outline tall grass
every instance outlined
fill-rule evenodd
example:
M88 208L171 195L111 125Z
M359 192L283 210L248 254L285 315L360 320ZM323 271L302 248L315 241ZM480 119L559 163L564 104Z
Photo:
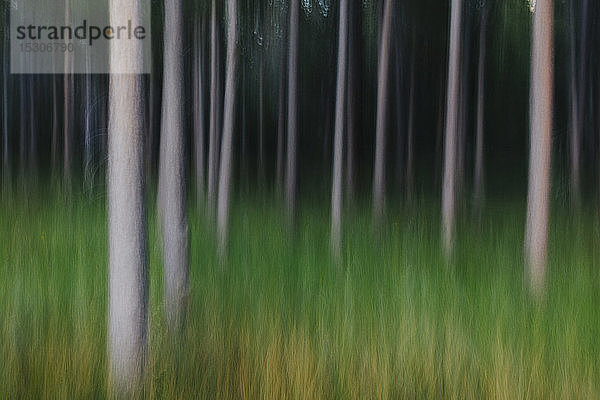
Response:
M259 202L234 204L229 257L225 266L217 261L212 231L201 214L191 210L191 295L184 336L177 342L168 337L163 318L160 245L154 222L149 229L151 282L150 359L142 396L148 398L186 398L299 399L330 398L353 399L382 398L600 398L600 282L598 234L592 213L586 213L576 222L561 213L553 214L548 288L542 301L531 301L523 282L522 246L523 204L507 202L490 204L479 225L465 219L458 231L454 260L446 264L440 252L438 216L435 205L424 205L415 210L390 212L387 225L375 236L371 226L369 209L346 214L343 262L337 266L329 257L328 209L306 206L301 213L295 234L290 238L283 225L281 210ZM105 201L83 196L65 204L58 195L16 196L0 202L0 398L107 398L106 347L107 251Z

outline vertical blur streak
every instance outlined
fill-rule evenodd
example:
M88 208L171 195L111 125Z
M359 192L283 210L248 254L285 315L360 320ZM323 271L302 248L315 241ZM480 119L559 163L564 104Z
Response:
M237 60L237 0L228 0L228 35L226 74L226 80L224 104L224 122L222 144L220 162L218 204L218 249L221 260L225 259L227 243L229 212L229 201L231 188L232 162L233 153L235 112L235 91Z
M165 305L168 327L176 332L180 331L184 324L188 293L189 257L186 187L184 123L183 54L183 0L165 0L164 57L163 94L161 132L161 157L159 161L160 175L163 179L160 189L165 192L161 195L162 213L165 301Z
M451 255L453 244L454 217L455 209L456 163L458 116L459 94L460 35L461 29L462 6L463 0L452 0L451 7L450 36L447 95L446 108L445 138L444 145L444 166L442 196L443 236L443 244L447 259Z
M571 0L569 7L569 21L570 29L569 34L570 38L569 45L569 62L570 68L569 85L570 113L569 117L570 135L570 146L571 178L570 182L571 186L571 198L572 204L575 208L579 207L580 195L580 165L579 161L580 157L581 129L580 113L579 109L580 107L578 91L578 76L581 76L577 69L576 50L576 24L574 0Z
M484 3L482 10L479 43L478 78L477 107L476 133L475 154L474 194L475 213L479 214L481 210L483 198L484 172L484 125L485 121L484 117L485 109L485 73L487 25L488 10L487 3Z
M217 94L217 48L216 50L217 42L216 33L217 27L216 4L216 0L212 0L211 13L211 56L210 79L210 105L209 128L209 143L208 166L208 174L207 213L212 219L214 216L214 209L216 202L217 172L217 115L218 111Z
M525 256L528 269L527 274L530 281L530 287L534 294L538 295L542 293L545 281L549 202L551 155L552 118L553 106L553 0L537 0L533 21L533 28L530 100L530 143L529 184L527 210Z
M299 14L300 0L291 0L290 5L289 41L288 90L288 102L287 157L286 182L286 204L287 220L289 227L293 223L295 215L296 195L297 165L296 157L297 143L297 90L298 78L297 74L298 68L299 24Z
M339 260L341 253L342 196L343 168L344 121L344 113L346 94L347 53L348 49L347 43L348 31L348 0L340 0L339 40L336 101L333 170L332 195L331 247L334 257Z
M108 194L109 266L109 298L108 347L111 386L121 395L129 394L141 383L147 350L148 308L148 264L145 195L145 181L143 115L144 111L142 79L140 75L114 73L110 75L109 100L109 144ZM123 41L111 40L110 61L112 70L116 71L142 62L141 45L136 41ZM138 26L141 18L140 0L110 0L110 20L114 26L126 24L128 19Z
M377 103L376 138L375 149L375 160L373 184L373 215L375 227L379 225L383 217L384 209L385 173L385 167L386 139L385 135L387 116L387 96L390 54L391 36L391 26L394 0L385 0L384 9L380 48L379 61Z
M3 41L3 63L2 67L3 71L2 78L2 131L3 153L2 159L3 169L3 189L8 191L10 174L9 142L8 137L9 132L8 125L8 101L9 67L10 63L9 58L9 34L5 29ZM10 8L6 6L6 12L5 21L8 23Z

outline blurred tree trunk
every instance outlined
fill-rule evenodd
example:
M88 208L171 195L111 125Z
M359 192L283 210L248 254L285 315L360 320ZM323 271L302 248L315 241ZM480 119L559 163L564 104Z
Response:
M155 103L156 93L155 72L151 71L147 76L148 88L148 102L147 107L148 113L146 118L147 124L146 131L145 156L146 172L148 179L151 179L153 171L155 139Z
M541 293L545 285L548 221L550 193L551 143L552 129L553 95L553 0L537 0L533 20L532 56L530 100L530 148L529 181L525 251L525 256L528 268L528 276L532 291L537 294Z
M355 172L354 168L355 158L355 145L357 102L357 96L356 92L358 88L356 81L356 77L358 60L356 46L359 46L360 35L357 34L359 22L357 20L357 14L360 15L361 9L355 10L355 4L351 1L347 3L348 11L348 33L347 42L348 62L347 73L346 120L346 188L347 202L351 203L354 197L355 183Z
M582 125L580 121L580 98L578 93L580 88L578 87L579 77L581 78L581 72L577 67L577 42L575 8L574 4L575 0L571 0L569 7L569 21L570 29L569 34L570 38L569 51L570 64L569 85L570 111L569 118L570 140L570 186L571 204L576 209L580 206L580 159L581 131Z
M414 182L414 132L415 86L416 52L416 39L414 31L413 33L413 47L411 57L411 63L409 95L408 123L407 134L407 152L406 175L406 198L409 202L413 200Z
M298 68L299 36L299 22L300 0L290 0L290 9L289 40L288 83L288 103L287 156L286 181L286 208L288 225L291 226L295 218L297 174L297 114L298 110L297 99Z
M9 138L9 124L8 93L10 60L9 57L10 48L9 35L5 33L3 41L3 52L2 75L2 144L3 142L2 151L3 151L2 162L3 167L2 188L4 193L8 192L11 185ZM9 7L7 7L5 21L8 22L9 18Z
M165 0L164 59L163 94L162 110L160 175L163 180L161 184L162 193L162 222L164 246L164 268L165 304L168 327L174 331L180 331L183 326L188 293L188 229L186 201L185 142L184 136L183 43L183 0Z
M259 114L258 116L259 124L258 167L259 187L264 190L265 182L264 138L265 131L264 133L264 54L265 50L263 44L264 44L263 31L264 21L263 2L258 2L259 14L259 18L257 31L258 35L257 39L258 41L258 61L259 73L258 82L259 86L258 91L258 109Z
M29 83L28 87L29 107L29 172L30 178L36 179L37 167L37 132L35 100L35 94L36 80L35 75L31 74L28 79Z
M52 111L52 126L51 149L51 167L53 175L57 173L56 168L57 168L59 131L60 127L58 105L58 75L52 75L52 100L53 104Z
M194 81L193 85L194 117L194 158L196 185L196 195L199 208L200 210L204 201L205 170L204 149L205 126L204 113L204 76L203 49L201 45L202 34L196 22L194 36Z
M84 182L88 185L89 189L93 189L93 169L92 162L93 164L92 120L92 77L90 73L91 63L89 52L86 56L86 71L88 71L85 76L85 102L84 125Z
M446 115L444 149L444 166L442 196L443 236L443 244L446 257L449 258L452 252L454 231L456 174L456 160L457 142L459 91L460 79L460 54L461 24L463 0L452 0L451 6L450 39L448 67L448 81L446 101Z
M375 147L375 160L373 184L373 211L374 221L376 226L380 225L384 211L385 175L386 156L386 137L385 132L387 119L388 81L390 58L392 20L394 0L385 0L384 5L383 22L381 33L378 78L377 105L376 138Z
M110 110L109 123L108 204L109 263L108 336L108 348L111 384L117 392L129 393L141 383L147 351L148 333L148 258L145 199L144 136L143 128L144 122L143 85L141 75L111 74L109 94ZM110 0L111 23L118 25L127 24L127 20L132 20L135 25L141 20L139 1L125 0ZM138 65L143 61L130 56L141 50L137 41L111 41L111 62L124 67Z
M28 95L27 88L27 76L23 74L19 76L20 84L20 88L19 92L20 98L20 115L19 138L19 151L20 155L19 166L19 181L22 188L24 187L25 181L26 167L27 145L27 99Z
M471 30L472 22L469 10L463 9L463 19L461 24L462 36L458 51L461 59L460 65L458 117L458 123L457 135L455 193L455 197L461 205L465 192L465 171L467 139L469 131L469 122L470 112L472 104L470 95L471 91L470 87L471 81L471 55L472 51Z
M72 143L73 117L74 111L73 107L74 91L74 78L71 70L72 60L70 53L65 51L64 70L64 107L63 111L64 115L63 122L63 183L65 194L69 197L72 189L71 182L71 168L72 156L71 151ZM71 24L70 7L70 0L66 0L65 11L65 22L67 26Z
M339 31L338 68L337 66L337 87L336 100L333 167L332 198L331 244L333 256L338 260L341 258L341 240L343 181L344 111L346 100L347 64L348 42L348 0L340 0Z
M224 102L224 126L221 147L218 205L218 250L221 260L225 260L227 245L229 214L229 204L230 200L233 154L235 114L235 100L237 60L237 0L228 0L228 34L225 95Z
M217 58L217 19L216 0L212 0L211 15L211 60L210 83L210 94L209 139L208 172L208 191L207 195L208 215L214 217L214 209L216 202L217 176L217 171L218 133L217 128L218 109L217 88L218 84L217 69L218 69Z
M479 43L478 78L476 135L475 152L474 192L474 203L477 215L480 215L484 194L484 127L485 121L484 117L485 109L485 73L487 28L488 10L487 3L484 3L481 12L481 19Z
M276 190L279 195L281 194L284 183L284 147L286 138L285 131L285 119L286 113L285 109L286 105L285 100L286 89L285 85L286 59L286 52L287 48L285 44L285 34L281 41L279 73L279 98L278 102L279 102L277 133L277 154L276 177Z

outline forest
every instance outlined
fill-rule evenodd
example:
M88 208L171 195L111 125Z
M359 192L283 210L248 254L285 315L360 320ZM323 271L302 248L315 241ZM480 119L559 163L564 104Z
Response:
M600 398L600 2L589 0L192 0L3 0L0 4L1 21L0 302L0 398L365 399ZM89 37L77 37L77 26L84 26ZM61 31L60 37L38 34Z

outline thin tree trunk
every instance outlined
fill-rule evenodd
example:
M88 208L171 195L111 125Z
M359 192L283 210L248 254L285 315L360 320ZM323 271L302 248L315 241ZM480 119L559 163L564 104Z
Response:
M148 309L148 260L145 197L143 112L142 77L137 75L111 74L110 79L110 92L108 194L109 267L108 350L111 373L109 374L113 387L119 392L131 392L141 383L147 351ZM127 24L127 20L132 20L134 24L141 20L140 1L122 0L111 0L110 5L111 24L117 25ZM111 64L125 66L143 62L130 55L140 50L136 41L111 41Z
M259 100L258 98L259 105L259 147L258 151L259 155L258 171L259 181L259 185L264 187L265 175L264 144L264 59L263 50L261 47L259 50Z
M453 240L455 205L456 173L456 162L458 115L460 68L460 38L462 11L462 0L452 0L451 7L450 38L446 113L444 157L443 191L442 195L443 235L443 244L447 259L451 255L453 244Z
M52 99L53 103L52 114L52 127L51 150L51 163L52 175L56 174L58 155L59 118L58 105L58 76L54 75L52 78Z
M3 42L2 85L2 132L3 154L2 158L3 170L3 180L2 184L4 193L8 192L10 185L10 162L9 139L8 93L10 60L9 57L9 35L5 33ZM5 21L9 21L9 10L7 7Z
M211 17L211 52L210 95L209 139L208 172L208 216L214 216L214 210L216 203L217 175L217 162L218 140L217 124L218 112L217 89L218 82L217 77L217 27L216 0L212 0Z
M385 173L386 135L385 135L387 116L387 97L390 52L391 42L391 29L394 0L385 0L384 7L383 22L381 34L378 80L377 109L376 135L375 154L375 163L373 183L373 209L375 225L379 226L383 217L384 209Z
M27 149L27 125L26 98L28 97L27 90L27 75L22 75L19 77L20 81L20 114L19 141L20 163L19 180L23 189L25 182L26 163Z
M34 91L36 84L36 80L34 75L30 75L28 78L29 84L28 90L29 104L29 167L29 173L32 178L35 178L37 167L37 130L36 121L35 98Z
M337 74L337 89L336 100L333 169L332 196L331 246L334 257L339 260L341 256L341 236L342 214L343 164L344 126L344 109L346 100L347 64L348 40L348 0L340 0L338 65Z
M580 110L578 80L578 76L581 77L582 72L577 70L576 49L576 29L574 3L575 0L571 0L569 8L570 42L569 49L570 67L569 86L570 108L569 122L570 128L570 160L571 166L570 170L571 174L570 185L571 203L576 210L580 204L580 153L581 133Z
M71 140L72 136L71 134L73 117L72 115L74 111L72 108L74 93L73 77L71 69L72 62L69 52L65 52L64 69L64 98L63 139L64 150L63 153L63 183L66 195L69 196L71 192L71 160L72 156L71 151ZM70 10L70 0L67 0L65 10L66 13L65 18L66 24L69 25L71 21Z
M484 117L485 109L485 73L486 51L487 23L488 13L487 4L484 4L482 11L479 42L478 79L477 108L477 121L476 132L475 155L474 192L474 203L477 214L479 214L481 210L484 194L484 125L485 121Z
M531 72L530 107L530 150L529 183L525 251L525 256L528 269L527 273L532 291L536 294L540 294L544 288L545 282L550 184L551 149L553 99L553 0L537 0L533 20L532 61Z
M183 52L183 0L165 0L164 60L163 93L161 136L161 155L160 166L162 179L161 188L164 192L162 196L162 212L165 300L165 306L168 327L178 333L183 327L188 294L188 228L186 202L185 149L184 129Z
M196 23L196 29L194 37L195 42L194 49L195 54L194 59L194 108L194 156L196 187L196 195L199 208L202 207L204 200L205 171L204 148L204 139L205 135L204 126L204 98L203 51L201 45L201 34Z
M407 153L406 176L406 199L411 202L413 198L414 184L414 120L415 87L416 49L416 39L413 37L413 48L411 58L411 67L410 78L409 99L408 121L407 134Z
M93 188L93 181L92 152L93 152L92 143L92 78L89 72L91 67L90 55L86 53L86 69L88 72L85 77L85 104L84 127L84 172L85 182L89 187L90 189Z
M235 89L237 62L237 0L228 0L228 35L225 96L224 101L224 125L221 151L218 202L218 250L221 260L225 259L227 244L229 212L229 201L231 188L231 184L233 149L233 142L235 115Z
M286 210L288 226L292 225L295 218L297 174L297 114L298 110L297 99L298 69L299 24L300 0L291 0L290 4L289 45L288 78L288 103L287 156L286 181Z
M286 89L285 84L285 77L286 67L285 63L286 59L286 49L285 40L282 38L279 72L279 106L277 132L277 154L276 177L276 190L279 195L282 193L282 188L284 184L284 147L286 138L285 131L285 119L286 113L285 109L286 105L285 100Z

